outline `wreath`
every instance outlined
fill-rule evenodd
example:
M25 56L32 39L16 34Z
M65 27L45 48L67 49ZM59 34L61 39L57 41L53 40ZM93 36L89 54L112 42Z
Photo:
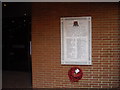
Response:
M78 67L73 67L68 71L68 75L71 82L77 82L82 78L83 74L82 70Z

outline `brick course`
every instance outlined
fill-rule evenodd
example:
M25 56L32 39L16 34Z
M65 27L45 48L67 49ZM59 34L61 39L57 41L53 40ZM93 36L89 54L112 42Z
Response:
M119 3L81 3L83 2L77 3L52 3L45 3L39 2L41 3L32 3L32 80L33 88L116 88L120 87L120 39L119 20ZM61 47L60 26L60 18L63 17L80 17L82 16L91 16L92 18L92 61L93 65L89 66L77 66L82 69L84 74L82 79L78 82L71 83L68 77L68 70L74 65L62 65L60 64L61 58L60 51Z

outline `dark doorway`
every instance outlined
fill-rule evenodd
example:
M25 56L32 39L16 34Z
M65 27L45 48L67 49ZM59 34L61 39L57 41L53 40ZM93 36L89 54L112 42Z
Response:
M21 79L24 78L25 80L23 73L26 75L28 75L24 73L29 73L28 76L24 76L27 77L29 79L29 83L32 83L32 79L31 74L32 73L31 66L31 59L30 50L31 32L31 3L29 2L24 3L22 2L3 2L2 5L2 60L3 78L3 88L14 88L13 84L12 87L8 87L11 86L6 85L8 80L6 80L6 77L11 76L8 74L11 74L12 82L14 79L16 73L16 77L21 78ZM15 88L23 88L22 86L17 85ZM17 73L20 73L21 71L21 76ZM29 86L24 86L24 88L26 88ZM18 81L15 83L19 83L19 79ZM9 84L10 84L10 80L9 79ZM27 80L26 78L25 82ZM21 81L20 81L21 83L23 82ZM8 79L10 78L7 78ZM23 81L24 83L24 80Z

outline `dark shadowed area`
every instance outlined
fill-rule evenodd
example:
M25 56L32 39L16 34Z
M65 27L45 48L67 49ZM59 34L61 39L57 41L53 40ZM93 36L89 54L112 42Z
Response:
M3 73L2 88L30 88L31 86L32 81L31 80L31 59L30 50L31 32L31 3L13 2L3 2L2 5L2 54L2 65Z

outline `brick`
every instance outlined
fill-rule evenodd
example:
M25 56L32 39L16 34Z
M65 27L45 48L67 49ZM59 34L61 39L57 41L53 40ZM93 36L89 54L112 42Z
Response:
M55 2L50 3L46 2L47 3L40 3L36 2L38 3L32 3L32 72L32 84L33 88L115 88L119 87L120 79L119 77L120 75L119 71L120 67L120 45L119 16L119 12L118 3L84 3L80 2L74 3L64 3L66 2L60 3L53 3ZM92 18L92 61L93 65L89 66L77 66L80 67L83 71L83 78L78 82L70 82L69 78L68 77L68 70L74 65L65 65L65 66L60 64L61 57L60 52L61 52L60 29L60 18L63 17L80 17L82 16L91 16Z

